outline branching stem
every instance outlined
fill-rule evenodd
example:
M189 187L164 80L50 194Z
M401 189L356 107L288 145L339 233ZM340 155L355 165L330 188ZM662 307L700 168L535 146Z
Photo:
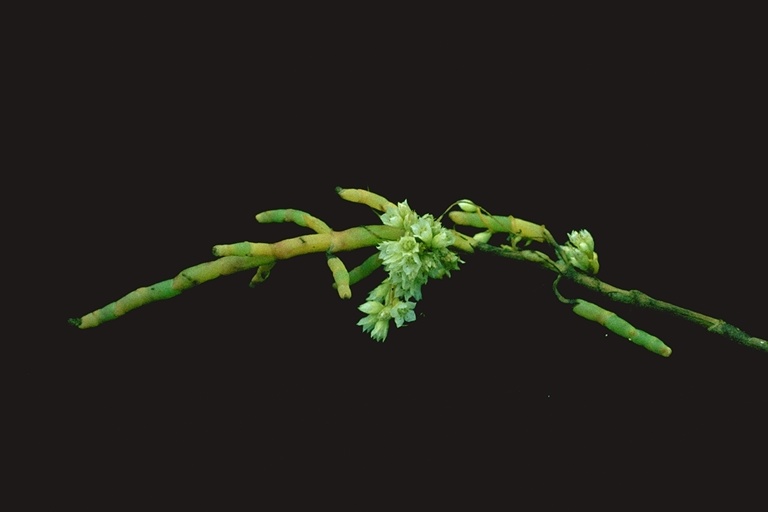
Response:
M590 275L580 272L562 261L555 262L545 254L538 251L517 251L505 249L485 243L477 243L474 247L482 252L489 253L506 258L535 263L545 269L556 272L561 276L583 287L601 294L613 301L669 313L701 326L712 332L747 346L763 351L768 352L768 341L750 335L733 325L721 319L713 317L664 301L654 298L638 290L626 290L616 287Z
M613 313L581 299L565 299L557 290L557 282L564 278L614 301L669 313L701 326L712 332L761 351L768 352L768 341L750 335L723 320L696 312L649 296L637 290L623 290L593 277L598 270L597 255L592 259L579 259L589 252L591 258L594 244L588 232L569 234L572 246L560 246L545 226L510 216L493 215L466 199L455 203L464 211L449 211L449 218L458 225L478 228L485 231L473 237L455 230L451 236L453 249L471 253L477 250L506 258L533 263L558 275L554 287L557 298L574 306L574 312L587 319L595 321L656 353L666 356L672 351L655 337L637 329ZM255 217L259 223L291 222L315 232L273 243L244 242L214 246L213 253L218 259L185 269L174 278L134 290L116 301L81 317L70 319L72 324L82 329L94 327L119 317L132 310L149 303L174 297L191 287L219 277L250 269L258 269L250 285L264 281L277 261L311 253L325 252L338 294L345 299L351 298L350 286L369 275L383 263L376 253L349 272L337 253L378 245L382 242L397 240L404 236L405 228L388 225L359 226L335 232L323 221L301 210L284 209L264 211ZM382 212L403 207L409 212L406 204L396 205L385 198L366 190L337 188L337 192L342 199L365 205ZM517 248L518 242L549 244L557 256L556 261L542 251ZM509 234L510 246L497 246L486 243L493 233ZM577 249L586 252L577 254L578 258L569 258L566 251L573 255Z

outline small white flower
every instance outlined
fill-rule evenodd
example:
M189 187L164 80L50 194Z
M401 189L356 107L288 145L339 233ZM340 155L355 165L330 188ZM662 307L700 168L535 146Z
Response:
M455 237L452 232L444 228L442 228L432 239L432 247L439 249L443 249L453 244L455 240Z
M374 301L384 303L387 297L392 290L392 285L389 278L386 278L382 283L369 293L367 297L367 301Z
M416 319L414 309L417 301L422 298L421 288L431 278L450 277L450 271L458 269L462 260L448 248L455 242L455 236L430 214L419 217L404 201L396 206L391 206L380 217L385 225L403 229L406 233L397 240L382 241L378 246L379 256L384 268L388 273L388 278L368 294L367 301L358 308L367 315L358 322L365 332L370 332L372 337L381 342L387 337L390 320L394 320L397 328Z
M390 274L395 282L400 279L409 280L417 280L420 271L422 266L420 255L420 245L414 237L409 235L405 235L396 241L386 241L379 244L380 255L379 256L383 263L384 267Z
M383 310L385 306L382 302L374 301L368 301L363 304L357 309L372 316L377 316Z
M433 236L432 225L428 218L426 217L421 217L411 226L411 230L415 237L419 238L422 242L428 246L431 244Z
M358 321L357 325L362 326L364 332L371 332L372 338L378 341L384 341L388 333L389 325L390 320L394 319L395 323L398 328L403 326L405 322L415 321L416 317L414 312L415 302L401 300L394 298L392 294L386 292L384 303L377 300L369 300L357 308L368 315ZM392 291L392 286L388 278L381 286L387 285L385 287Z
M397 228L408 229L417 220L417 216L408 205L407 200L400 203L395 207L389 207L380 217L383 224Z
M591 255L594 250L594 241L592 236L586 228L579 231L572 231L568 236L571 244L587 255Z
M416 304L413 302L396 300L395 304L391 307L391 311L390 313L398 328L402 326L406 322L414 321L416 318L414 310Z
M362 311L369 314L358 321L357 325L362 326L364 332L371 332L371 337L378 341L384 341L388 332L390 316L386 310L384 304L376 302L367 302L358 308Z
M570 245L562 245L561 249L571 265L585 272L592 274L596 274L599 269L598 255L594 250L594 241L592 235L585 229L578 231L573 231L568 234Z
M377 341L381 342L385 340L388 333L389 325L389 319L378 319L375 323L371 332L371 337Z

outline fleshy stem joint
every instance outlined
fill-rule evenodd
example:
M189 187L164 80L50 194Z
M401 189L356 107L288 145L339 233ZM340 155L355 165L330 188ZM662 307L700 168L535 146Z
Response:
M335 289L343 300L352 297L351 287L384 265L391 275L369 295L369 301L359 308L370 315L360 322L367 331L375 325L372 335L382 340L386 333L374 315L388 311L399 327L403 322L415 319L409 297L415 294L419 300L421 283L391 304L377 301L397 290L402 293L403 270L395 265L406 265L405 271L417 269L421 280L448 275L461 261L446 249L472 253L476 250L535 264L558 275L554 288L561 301L571 304L575 313L584 318L595 322L653 352L666 357L672 352L660 339L634 327L614 313L581 299L563 299L555 286L562 277L599 293L611 300L666 312L705 327L708 331L768 353L768 341L751 336L725 321L652 298L636 290L621 290L594 277L599 267L592 237L586 230L570 233L568 244L560 245L544 226L510 216L493 215L468 200L454 202L462 211L445 211L456 225L481 229L473 237L456 230L446 230L431 216L417 217L405 203L396 204L381 196L365 190L336 188L341 199L369 206L380 213L384 225L368 225L335 231L323 221L301 210L283 209L261 212L255 216L259 223L292 223L310 229L313 233L272 243L243 242L212 247L216 260L199 264L183 270L173 278L135 290L104 307L68 321L80 329L92 328L119 317L143 305L177 296L185 290L216 278L256 268L251 285L263 282L278 261L312 253L325 253ZM380 250L355 268L348 270L337 253L375 246ZM517 248L519 242L548 244L555 251L556 260L542 251ZM487 242L496 232L508 236L509 245L496 246ZM412 248L414 253L400 254L401 246L392 246L393 241ZM390 283L394 275L401 281L398 285Z

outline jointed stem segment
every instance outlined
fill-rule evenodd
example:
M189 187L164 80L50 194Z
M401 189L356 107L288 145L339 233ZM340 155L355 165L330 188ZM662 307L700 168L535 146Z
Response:
M264 258L229 256L217 260L196 265L180 272L175 278L166 280L149 286L139 288L104 307L87 314L80 318L70 319L70 323L82 329L90 328L115 319L138 307L157 301L169 299L194 286L221 276L228 275L265 264L268 260Z
M366 259L363 263L349 271L349 280L350 284L354 284L368 276L382 265L382 261L379 257L378 253L374 253Z
M396 205L380 195L361 189L344 189L340 187L337 187L336 191L342 199L352 202L364 204L378 211L384 212L391 207L396 207Z
M576 304L573 308L574 313L586 319L594 321L605 327L611 331L657 354L667 357L671 354L672 350L658 338L646 332L636 328L614 313L582 299L577 299Z
M342 231L332 231L328 233L309 234L273 243L263 243L243 242L225 245L217 245L213 247L213 254L218 257L227 256L236 256L269 257L275 260L282 260L305 254L330 251L335 252L348 251L373 246L384 240L396 240L402 236L404 230L388 226L372 225L352 228Z
M330 233L332 230L325 222L307 213L300 210L290 209L279 209L262 212L256 215L256 220L260 223L277 223L292 222L300 226L309 228L313 230L317 233Z
M385 240L396 240L402 236L403 230L389 226L375 225L357 227L338 232L334 231L323 221L301 210L289 209L263 211L255 216L259 223L290 222L312 229L315 233L271 243L260 243L244 242L234 244L214 246L213 253L219 259L193 266L182 271L174 278L135 290L118 300L79 318L70 319L70 323L82 329L94 327L117 318L134 309L153 302L171 298L192 287L222 276L250 269L257 268L256 274L251 281L252 286L265 280L277 261L309 253L325 252L329 254L328 265L332 272L335 286L341 298L351 298L351 285L371 273L381 262L370 259L349 273L341 260L333 253L374 246ZM343 198L380 209L392 204L380 196L362 190L346 189L339 192Z
M508 233L521 238L538 242L547 242L547 238L545 234L545 228L540 225L510 216L486 215L482 213L472 213L461 211L451 211L448 217L457 224L479 228L492 232Z
M341 299L351 299L350 278L349 273L340 258L329 253L327 262L333 276L335 286Z
M259 223L291 222L315 232L273 243L244 242L213 246L213 253L218 259L187 268L173 278L131 292L118 300L79 318L70 319L70 323L82 329L94 327L149 303L174 297L185 290L218 277L257 268L252 284L263 282L277 261L311 253L325 252L339 297L351 298L351 287L383 264L380 253L374 254L349 272L336 253L368 247L391 245L393 241L412 239L414 235L431 239L432 233L424 231L424 225L418 226L419 233L408 231L384 219L392 213L390 208L409 208L403 203L396 205L383 197L365 190L337 188L337 192L342 199L368 206L386 214L381 217L385 225L359 226L336 232L323 221L301 210L289 209L268 210L255 216ZM599 292L613 300L664 311L706 327L710 331L768 353L768 341L751 336L724 321L651 298L636 290L620 290L588 274L597 272L598 266L591 236L586 230L570 233L571 246L559 246L545 226L509 216L491 215L467 199L455 203L465 211L449 211L449 218L458 225L478 228L484 231L472 237L454 230L452 248L472 253L477 249L505 257L534 263L582 286ZM616 333L662 356L667 356L672 352L660 339L634 327L613 313L581 299L566 300L578 315L601 324ZM398 321L411 321L412 311L405 309L406 303L377 302L369 298L365 310L388 308L389 314ZM556 260L541 251L517 249L516 243L521 240L549 244L556 254ZM491 233L508 233L513 245L498 247L486 243ZM374 334L380 327L372 325ZM580 261L582 256L593 258ZM388 266L393 255L389 254Z

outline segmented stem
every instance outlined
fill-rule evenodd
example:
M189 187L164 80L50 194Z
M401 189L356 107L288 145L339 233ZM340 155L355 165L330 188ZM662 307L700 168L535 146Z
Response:
M540 242L544 242L548 240L543 226L524 220L510 216L488 215L481 213L475 213L460 211L450 211L449 218L456 224L484 229L491 232L508 233L529 240Z
M138 288L118 300L79 318L73 318L68 321L81 329L92 328L120 317L137 308L150 303L171 298L192 287L207 281L226 275L257 267L268 262L268 258L261 257L257 258L238 256L229 256L217 260L196 265L180 272L176 277L145 287Z
M271 210L259 213L255 217L259 223L278 223L291 222L303 227L311 229L317 233L330 233L332 230L325 222L303 211L294 209L278 209L276 210Z
M613 332L654 353L667 357L671 354L672 350L658 338L646 332L636 328L616 314L601 307L581 299L577 299L573 311L578 315L586 319L597 322Z
M342 199L352 202L364 204L382 212L384 212L390 207L396 208L396 205L385 198L379 195L363 189L344 189L340 187L337 187L336 191Z

